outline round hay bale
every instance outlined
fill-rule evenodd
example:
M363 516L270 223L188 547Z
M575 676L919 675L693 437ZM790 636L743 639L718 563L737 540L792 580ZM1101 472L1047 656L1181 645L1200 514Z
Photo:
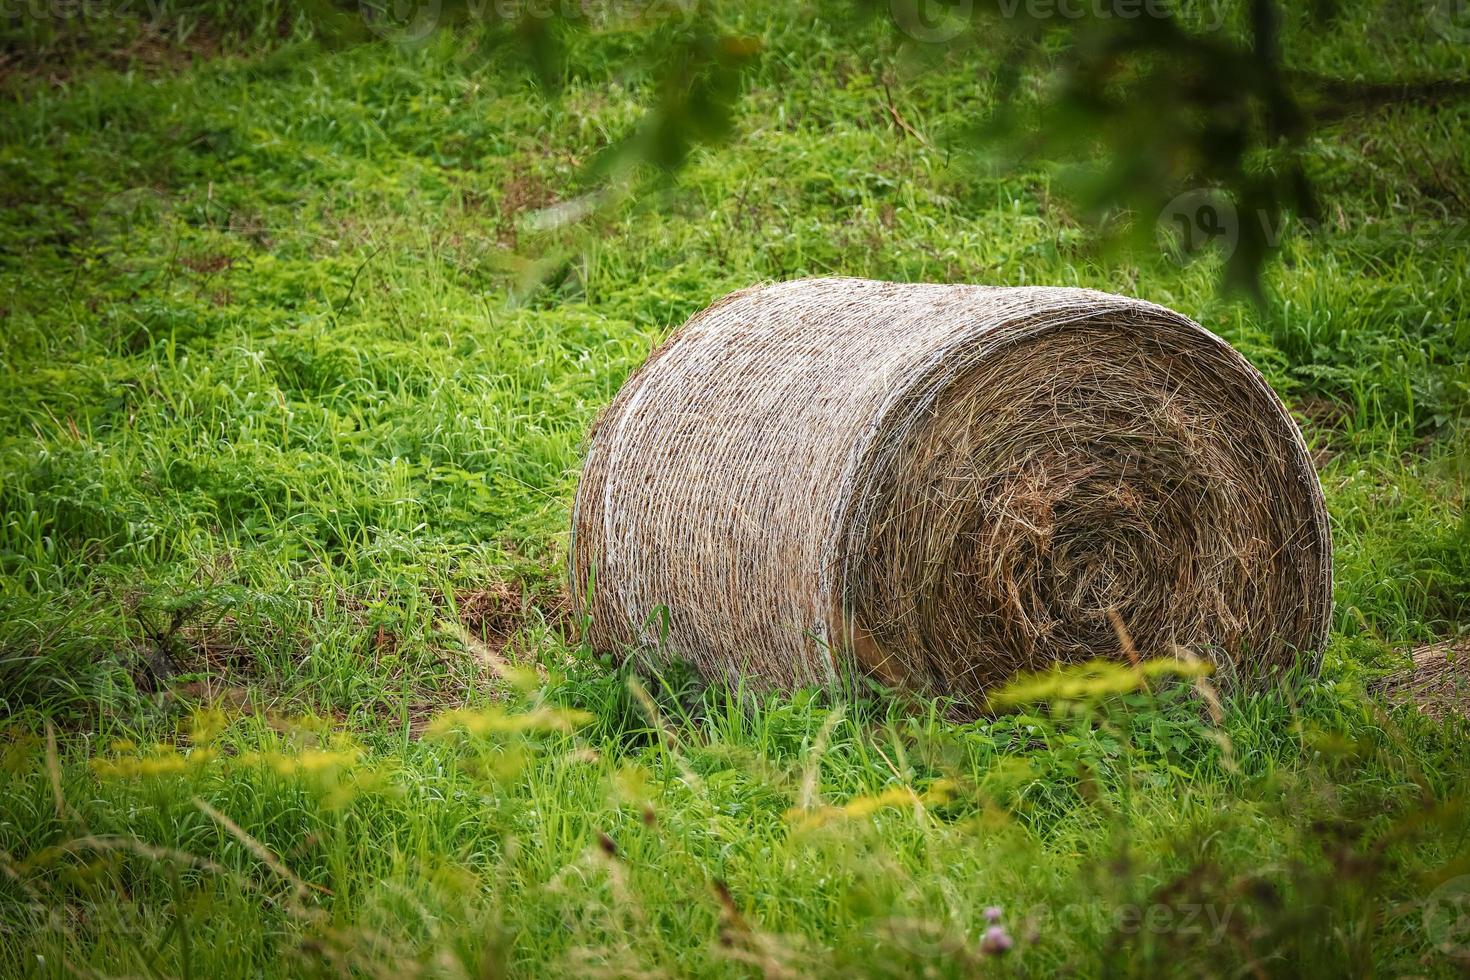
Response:
M1329 531L1320 485L1297 426L1260 374L1228 344L1181 314L1147 302L1076 288L1010 288L813 279L746 289L719 300L680 329L629 379L594 428L573 512L572 595L596 649L659 648L686 658L708 674L780 688L830 682L853 667L886 683L974 700L1015 671L1099 657L1170 655L1178 645L1213 659L1231 677L1256 679L1323 643L1331 611Z

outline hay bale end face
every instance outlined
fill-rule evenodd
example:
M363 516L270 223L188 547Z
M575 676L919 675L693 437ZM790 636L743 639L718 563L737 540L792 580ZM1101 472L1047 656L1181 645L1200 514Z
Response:
M1150 303L1082 289L899 284L850 279L810 279L742 290L715 303L676 332L626 383L594 429L573 513L572 592L595 649L657 647L685 657L707 673L779 688L831 682L851 666L891 684L974 699L1018 670L1123 654L1119 624L1142 656L1168 655L1177 644L1214 659L1234 677L1257 679L1324 641L1330 614L1330 539L1320 486L1296 425L1259 373L1230 346L1184 316Z

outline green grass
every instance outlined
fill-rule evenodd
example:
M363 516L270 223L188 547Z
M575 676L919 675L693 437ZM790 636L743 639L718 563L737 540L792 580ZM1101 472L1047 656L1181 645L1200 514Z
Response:
M848 24L840 8L716 7L699 24L761 39L727 145L697 149L675 177L636 180L583 223L537 230L537 211L600 187L595 165L651 105L662 36L623 20L569 34L558 93L474 32L441 32L419 47L335 41L274 7L173 6L155 36L125 18L11 26L0 148L0 755L0 975L876 974L1449 973L1468 960L1443 923L1470 851L1464 728L1384 707L1365 691L1415 644L1463 634L1470 621L1470 520L1465 509L1470 388L1469 103L1409 104L1347 117L1317 134L1309 158L1329 218L1321 230L1289 229L1267 270L1263 307L1220 296L1218 258L1178 265L1152 247L1104 240L1066 201L1063 174L1043 161L992 173L968 151L989 99L985 59L902 45L886 20ZM942 705L810 692L762 698L605 663L573 643L561 594L568 512L586 426L656 342L715 297L753 282L820 273L907 280L1077 284L1137 295L1184 311L1239 346L1297 411L1320 461L1336 546L1336 623L1321 678L1288 678L1274 695L1228 697L1217 720L1180 684L1038 704L968 724L949 721ZM1287 28L1287 64L1366 80L1465 72L1466 54L1422 21L1353 3L1327 37ZM1017 943L1004 957L980 951L991 904ZM470 734L433 720L462 707Z

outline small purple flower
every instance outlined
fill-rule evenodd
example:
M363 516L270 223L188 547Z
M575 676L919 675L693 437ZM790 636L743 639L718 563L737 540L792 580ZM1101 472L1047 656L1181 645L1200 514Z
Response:
M989 906L984 909L983 915L987 922L993 923L998 923L1002 915L1002 909L998 906Z
M1014 946L1014 941L1004 927L1000 925L992 925L986 929L981 938L980 949L983 954L990 955L1000 955L1009 951Z

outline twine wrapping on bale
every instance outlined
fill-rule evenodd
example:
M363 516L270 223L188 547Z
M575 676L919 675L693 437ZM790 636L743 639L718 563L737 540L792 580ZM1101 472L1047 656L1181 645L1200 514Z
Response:
M1122 654L1124 632L1140 656L1169 655L1178 645L1210 657L1233 677L1257 679L1324 641L1331 609L1330 542L1322 492L1297 426L1259 373L1229 345L1184 316L1151 303L1080 289L897 284L853 279L811 279L743 290L714 303L677 332L629 379L594 429L573 512L572 593L594 649L658 648L682 656L707 673L771 688L830 682L851 666L890 684L973 699L1018 670Z

